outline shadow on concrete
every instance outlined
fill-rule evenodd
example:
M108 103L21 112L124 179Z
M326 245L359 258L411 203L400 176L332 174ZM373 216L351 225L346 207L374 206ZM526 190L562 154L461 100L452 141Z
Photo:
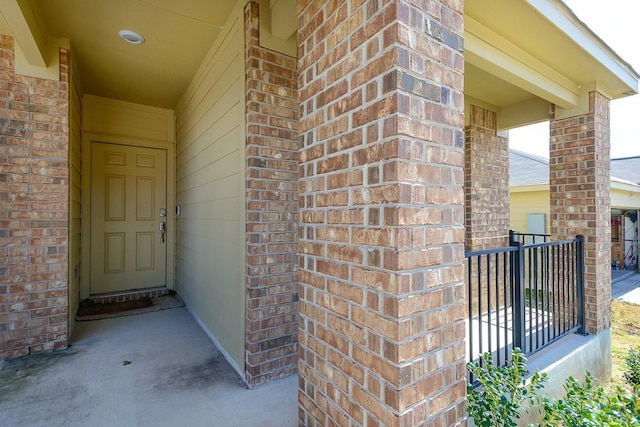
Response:
M250 391L184 307L139 315L76 323L71 347L64 351L30 356L0 363L0 426L249 426L282 427L297 425L297 376L286 378Z

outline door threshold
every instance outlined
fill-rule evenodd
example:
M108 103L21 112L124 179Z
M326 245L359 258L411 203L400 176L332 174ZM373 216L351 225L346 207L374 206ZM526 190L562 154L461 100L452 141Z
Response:
M148 298L155 298L170 295L174 295L176 292L165 287L160 288L154 288L125 291L117 292L113 293L93 295L88 298L88 300L94 303L99 304L113 303L118 302L133 301Z

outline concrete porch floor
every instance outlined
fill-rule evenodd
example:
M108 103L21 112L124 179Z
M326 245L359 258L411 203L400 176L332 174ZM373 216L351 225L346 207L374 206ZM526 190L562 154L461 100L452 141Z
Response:
M37 355L0 363L0 426L245 426L284 427L297 425L297 375L283 379L254 390L249 390L184 307L138 315L76 323L71 348L59 352Z

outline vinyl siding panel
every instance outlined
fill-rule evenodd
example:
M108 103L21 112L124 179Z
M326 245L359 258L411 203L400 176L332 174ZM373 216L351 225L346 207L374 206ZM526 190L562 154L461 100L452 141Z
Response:
M512 192L511 191L510 198L511 207L510 218L510 229L520 232L527 233L527 215L533 213L542 213L546 214L547 220L547 228L546 233L550 233L550 223L549 219L550 211L549 191Z
M527 232L527 215L531 213L545 213L547 216L547 233L550 233L550 212L549 191L530 191L526 192L510 192L511 209L510 218L510 228L517 231L523 232ZM627 191L616 189L611 189L611 207L615 209L640 209L640 195Z
M235 363L239 371L244 370L245 323L244 319L245 283L245 220L244 182L245 178L244 59L244 34L242 8L237 5L233 14L225 27L226 31L211 49L176 109L176 132L177 136L176 167L177 204L181 206L182 212L177 221L176 270L176 288L189 308Z
M75 65L73 51L71 57L69 95L69 127L70 149L69 157L70 171L70 219L69 242L69 335L72 331L75 317L79 305L80 297L81 242L81 224L82 204L81 200L82 170L82 91Z
M155 141L163 143L173 143L175 139L174 115L172 110L165 109L112 99L88 95L84 96L83 122L84 130L105 137L112 137L127 138L132 141L132 145L138 145L142 141Z

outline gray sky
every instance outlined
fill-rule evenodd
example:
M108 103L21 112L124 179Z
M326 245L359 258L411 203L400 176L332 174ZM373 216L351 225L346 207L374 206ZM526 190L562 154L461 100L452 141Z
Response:
M617 53L637 71L640 72L640 49L637 44L640 39L640 0L563 0L574 13ZM616 158L640 155L640 95L633 96L613 101L611 105L611 157ZM548 157L548 123L543 123L522 128L510 130L510 147L542 156Z

